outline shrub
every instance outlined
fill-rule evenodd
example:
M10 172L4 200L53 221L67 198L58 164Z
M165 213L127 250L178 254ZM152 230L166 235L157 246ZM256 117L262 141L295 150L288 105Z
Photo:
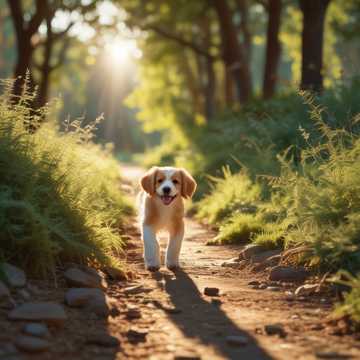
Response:
M60 132L54 124L46 122L33 134L27 131L49 114L49 109L43 109L37 112L32 111L27 104L32 101L33 95L25 93L17 105L10 105L8 93L8 83L4 94L0 98L0 258L16 262L35 274L44 276L55 271L54 267L58 262L69 261L119 264L115 256L122 248L120 229L130 209L119 190L119 173L118 164L107 151L91 143L94 126L89 125L82 129L77 121L67 124L68 132Z
M257 217L251 214L236 213L232 216L221 226L219 230L219 234L212 240L207 243L210 244L218 244L245 243L249 241L253 235L257 234L263 229L264 223Z
M348 316L355 321L355 326L359 331L360 325L360 276L354 276L347 272L343 271L339 273L339 278L340 276L345 280L339 281L343 284L350 287L352 291L345 293L343 303L337 305L335 310L335 314L339 316Z
M246 172L247 171L242 171L234 175L231 172L229 167L225 166L223 169L223 177L210 177L210 179L214 185L211 193L198 203L197 206L198 211L197 216L209 223L215 225L220 221L228 217L233 213L238 211L248 213L256 212L256 207L260 200L262 193L262 189L260 184L254 184Z

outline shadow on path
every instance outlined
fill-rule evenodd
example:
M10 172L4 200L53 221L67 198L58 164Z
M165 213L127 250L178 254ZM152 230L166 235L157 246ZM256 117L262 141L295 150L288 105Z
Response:
M165 290L169 295L174 306L182 310L180 314L169 314L169 318L176 324L186 337L195 338L199 340L202 344L215 348L218 353L228 359L265 360L273 359L266 351L259 346L254 338L248 333L240 329L224 312L219 305L207 302L200 293L196 285L188 274L180 269L175 272L175 277L169 274L159 273L154 277L159 281L161 276L165 281ZM239 346L229 345L226 340L226 336L239 336L246 337L249 341L246 346Z

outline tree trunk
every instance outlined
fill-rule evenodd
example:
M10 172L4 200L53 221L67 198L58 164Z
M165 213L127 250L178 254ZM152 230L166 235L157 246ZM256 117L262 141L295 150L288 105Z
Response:
M263 98L266 99L273 97L276 88L277 78L277 74L281 51L281 47L279 37L279 33L281 21L282 0L269 0L268 13L267 39L266 50L266 56L264 73L263 88Z
M215 100L216 82L216 78L214 68L214 59L210 57L202 57L202 63L205 70L204 73L204 80L202 83L204 98L204 110L207 121L211 121L214 117L215 113ZM203 20L201 23L201 28L204 35L204 44L206 49L210 54L211 42L212 37L209 18L208 16L204 16Z
M48 5L47 0L35 0L35 11L29 19L25 16L21 0L7 0L16 37L17 53L17 60L14 71L15 81L13 91L14 98L13 99L14 103L18 103L19 96L22 92L26 75L29 70L30 77L30 90L32 90L34 86L32 79L32 75L30 71L30 67L34 48L32 44L32 38L38 30L48 10Z
M238 41L237 34L237 30L233 22L231 11L226 0L212 0L218 17L220 28L220 33L222 41L223 55L224 62L227 68L231 73L234 79L238 94L238 99L240 103L246 103L250 98L252 94L252 90L251 75L248 61L247 63L242 44Z
M215 74L213 61L209 59L206 59L206 68L207 80L204 91L205 97L205 114L208 121L211 121L214 117L216 109L215 102L216 77Z
M232 75L230 73L229 69L228 69L225 64L224 69L224 89L225 99L225 103L227 107L232 107L232 106L234 103L234 84Z
M299 0L301 9L303 14L302 47L302 66L301 89L305 90L309 90L320 93L323 88L323 54L324 32L325 16L330 0Z
M236 2L237 8L240 14L241 18L241 20L239 26L239 30L241 31L243 39L244 49L246 60L249 65L251 60L252 46L252 38L251 33L249 30L249 5L248 0L237 0Z
M204 115L204 112L202 104L201 93L201 88L195 76L189 60L189 55L184 51L182 61L180 61L180 68L186 79L186 82L192 103L193 111L195 113Z
M30 68L33 51L33 48L30 43L27 39L20 39L19 37L17 45L17 61L15 66L14 75L15 80L13 89L14 101L17 102L18 98L21 94L23 90L24 85L27 72L28 72L29 76L30 83L28 84L31 88L27 90L33 91L34 85L32 74Z
M45 45L44 51L43 60L42 64L40 68L41 76L38 93L37 97L36 108L41 108L47 103L48 99L50 76L52 70L51 65L51 60L53 48L53 37L51 21L52 20L49 16L46 20L47 28L47 33L45 42L44 47Z

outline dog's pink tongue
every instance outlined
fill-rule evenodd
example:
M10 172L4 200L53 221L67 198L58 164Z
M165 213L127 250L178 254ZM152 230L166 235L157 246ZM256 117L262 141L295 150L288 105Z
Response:
M161 197L163 202L165 205L169 205L171 203L172 199L172 197L170 196L163 196Z

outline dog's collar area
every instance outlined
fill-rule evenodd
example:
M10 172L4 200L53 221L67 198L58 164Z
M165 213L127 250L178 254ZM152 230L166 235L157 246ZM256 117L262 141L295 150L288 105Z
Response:
M161 195L160 198L163 204L166 205L170 205L172 202L176 197L176 195L172 196L168 195Z

